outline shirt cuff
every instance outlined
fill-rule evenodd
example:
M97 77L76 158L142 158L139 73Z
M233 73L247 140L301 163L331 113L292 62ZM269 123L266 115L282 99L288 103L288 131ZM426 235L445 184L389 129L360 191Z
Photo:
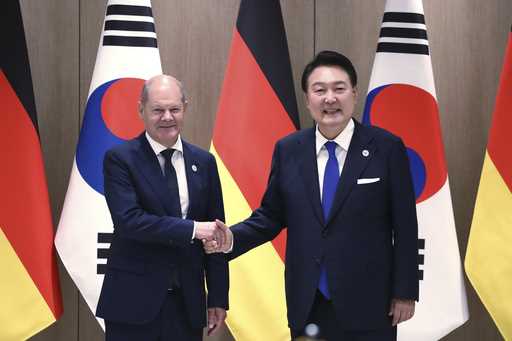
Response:
M196 227L198 223L196 221L192 222L194 223L193 226L193 231L191 239L191 241L192 243L195 238L195 235Z

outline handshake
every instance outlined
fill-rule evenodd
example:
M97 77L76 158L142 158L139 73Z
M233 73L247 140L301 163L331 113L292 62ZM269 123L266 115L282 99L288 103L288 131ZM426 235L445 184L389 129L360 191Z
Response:
M233 235L229 228L220 220L217 220L213 222L197 222L195 232L195 238L201 240L206 253L227 252L231 250L233 245Z

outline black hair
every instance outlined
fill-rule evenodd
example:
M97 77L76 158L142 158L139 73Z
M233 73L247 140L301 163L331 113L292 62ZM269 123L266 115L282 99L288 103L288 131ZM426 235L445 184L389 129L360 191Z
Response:
M311 62L308 63L305 67L302 75L301 82L302 90L307 94L308 81L309 77L314 70L318 67L323 66L334 66L339 67L347 73L349 77L351 84L353 87L357 86L357 74L355 69L352 63L349 58L340 53L333 51L325 50L318 53Z

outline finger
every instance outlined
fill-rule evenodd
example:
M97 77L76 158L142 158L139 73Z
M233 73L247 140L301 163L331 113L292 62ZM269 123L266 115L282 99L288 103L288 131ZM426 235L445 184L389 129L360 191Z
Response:
M212 327L214 328L209 328L207 335L209 336L215 334L220 327L220 324L216 324Z
M225 231L226 230L229 228L221 221L222 220L216 219L215 221L218 227Z
M395 302L393 299L392 302L391 302L388 314L388 316L392 316L393 314L395 303Z
M211 308L209 308L208 311L208 326L209 330L213 328L216 322L216 320L215 309Z
M392 326L395 326L400 322L401 316L400 308L399 310L396 304L394 308L393 315Z
M220 247L224 246L225 242L225 232L218 228L216 228L216 239L218 243L219 248Z

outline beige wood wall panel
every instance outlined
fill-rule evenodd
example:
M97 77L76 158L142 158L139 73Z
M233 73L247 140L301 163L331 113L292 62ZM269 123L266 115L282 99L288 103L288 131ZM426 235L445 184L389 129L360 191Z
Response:
M218 98L220 93L231 40L232 32L238 9L238 0L221 0L211 1L193 0L185 1L181 0L165 1L152 1L155 19L163 71L173 75L184 82L189 100L188 112L185 120L184 137L190 141L204 148L209 149L217 108Z
M26 1L20 1L25 29L33 82L34 92L38 116L39 130L44 159L54 224L56 229L63 202L73 158L74 148L78 134L78 47L78 0L64 2L55 0L41 1ZM78 325L77 314L77 292L71 280L59 262L61 288L64 302L64 314L59 321L30 340L36 341L75 340Z
M301 85L301 79L303 68L314 57L314 21L315 1L309 0L281 0L283 16L290 54L291 63L295 86L295 90L299 112L301 128L312 126L312 120L305 106L304 97Z

